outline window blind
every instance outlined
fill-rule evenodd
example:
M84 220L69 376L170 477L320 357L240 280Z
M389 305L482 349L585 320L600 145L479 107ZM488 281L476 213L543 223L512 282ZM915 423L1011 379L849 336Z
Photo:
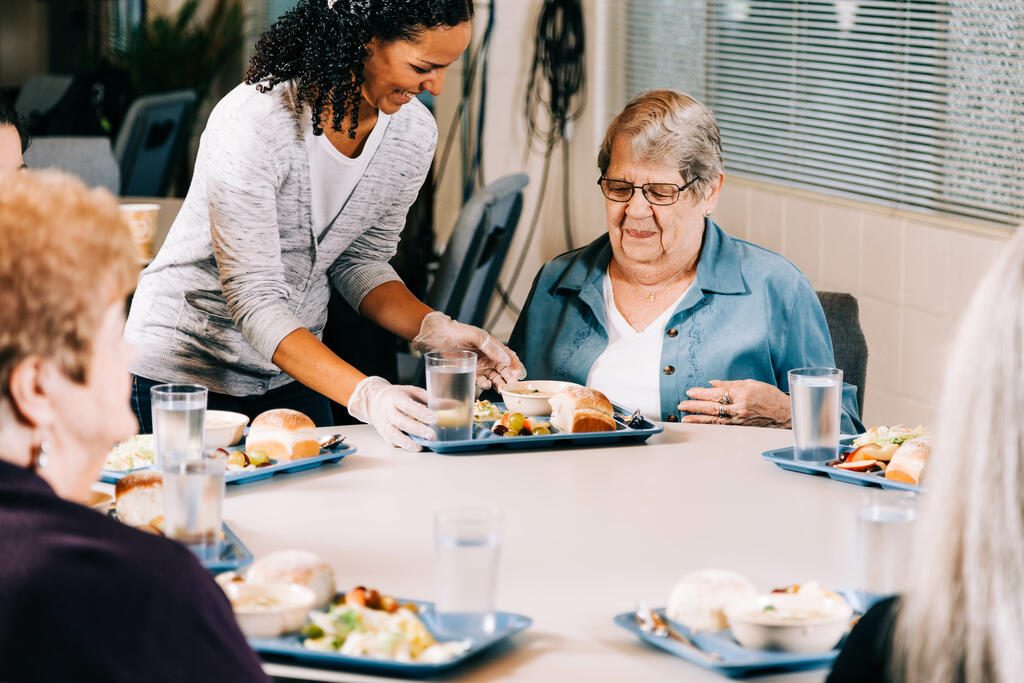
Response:
M876 1L842 0L705 0L633 0L619 8L609 22L609 31L620 33L610 48L609 110L614 113L638 91L667 86L687 91L711 107L721 127L727 172L919 211L1016 226L1024 219L1024 4L1019 0Z

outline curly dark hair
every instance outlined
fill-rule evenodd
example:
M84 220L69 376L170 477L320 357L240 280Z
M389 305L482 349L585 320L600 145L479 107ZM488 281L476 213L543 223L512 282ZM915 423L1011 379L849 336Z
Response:
M330 103L333 109L332 129L342 131L343 116L349 115L348 137L355 138L363 78L363 65L368 56L366 45L375 38L381 41L413 40L424 30L436 27L453 27L471 19L473 14L472 0L337 0L331 8L328 0L300 0L295 7L280 18L259 38L245 78L247 84L255 84L261 92L266 92L279 83L290 80L295 83L298 100L310 106L314 134L321 135L320 117Z
M30 144L30 139L28 131L28 127L23 117L0 95L0 125L9 125L15 128L19 136L23 154L26 152Z

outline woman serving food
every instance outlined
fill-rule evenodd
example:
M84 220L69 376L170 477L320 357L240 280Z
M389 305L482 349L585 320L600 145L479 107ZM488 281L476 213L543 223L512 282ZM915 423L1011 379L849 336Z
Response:
M141 351L133 370L133 408L144 431L150 431L149 388L161 382L196 382L210 388L209 406L255 415L267 409L285 407L303 411L320 426L332 423L328 397L348 406L350 414L373 425L392 444L418 451L408 434L432 439L434 414L425 407L423 389L393 386L381 377L366 377L321 343L331 285L361 314L424 350L462 348L478 354L478 384L484 387L520 378L526 372L514 354L481 329L455 322L416 299L389 265L407 214L431 164L438 132L432 116L414 97L421 92L441 93L446 69L470 43L471 0L302 0L260 39L245 80L216 106L202 137L192 185L164 246L140 278L125 336Z
M786 259L768 250L729 236L710 219L724 180L719 129L711 113L699 102L676 91L660 90L638 95L611 123L599 152L600 187L605 199L608 233L582 248L561 255L541 268L509 343L521 355L532 376L573 381L601 391L614 402L657 420L781 427L791 425L787 373L792 368L834 365L829 331L819 301L808 279ZM847 434L864 431L858 418L855 387L846 384L843 391L842 428Z

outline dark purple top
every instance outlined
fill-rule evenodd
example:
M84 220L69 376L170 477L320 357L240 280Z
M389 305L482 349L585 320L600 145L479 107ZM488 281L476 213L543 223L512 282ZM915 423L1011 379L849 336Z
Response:
M131 528L87 507L61 499L41 476L0 460L0 680L5 681L219 681L268 681L257 659L238 628L225 595L191 553L178 543Z

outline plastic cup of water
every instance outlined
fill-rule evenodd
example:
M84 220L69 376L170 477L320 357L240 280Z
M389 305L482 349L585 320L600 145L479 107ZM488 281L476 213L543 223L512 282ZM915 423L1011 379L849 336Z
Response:
M503 517L500 511L490 508L458 508L435 512L435 608L438 630L453 638L485 637L496 630L495 611L498 569L503 530Z
M211 452L197 460L180 457L170 457L162 466L164 504L165 512L164 529L167 536L181 542L203 561L212 561L219 558L222 528L222 512L225 484L226 457L216 452Z
M165 460L198 460L202 458L204 447L204 424L208 393L207 388L200 385L190 384L164 384L151 387L151 400L152 420L157 464L162 466Z
M475 396L476 356L475 352L460 350L432 351L425 354L428 406L437 416L437 422L434 427L438 441L468 440L472 438L473 418L473 403Z
M880 489L872 489L864 492L858 503L856 519L858 592L861 603L860 608L866 610L879 600L903 592L907 587L907 568L913 545L915 523L918 517L917 494L911 492L891 491Z
M788 371L791 406L791 418L794 437L794 456L796 460L815 461L835 460L838 456L843 372L835 368L801 368Z

